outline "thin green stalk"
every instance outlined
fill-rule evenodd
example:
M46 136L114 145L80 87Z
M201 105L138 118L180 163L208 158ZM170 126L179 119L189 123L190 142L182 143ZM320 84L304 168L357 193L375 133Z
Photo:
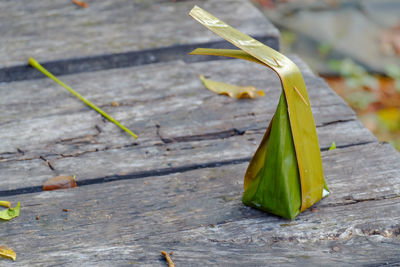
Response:
M29 58L29 64L33 67L37 69L41 72L60 85L66 89L72 94L82 101L87 105L99 113L104 117L128 133L136 139L138 138L136 134L135 134L116 120L101 109L91 102L85 98L77 92L61 81L42 66L34 59L33 58Z

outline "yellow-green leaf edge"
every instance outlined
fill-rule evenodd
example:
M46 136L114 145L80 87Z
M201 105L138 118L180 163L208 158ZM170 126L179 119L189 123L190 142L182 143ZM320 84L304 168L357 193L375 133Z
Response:
M322 162L316 128L310 105L309 99L304 80L298 67L289 59L277 51L267 46L247 35L233 28L209 13L196 6L190 11L189 15L210 30L242 50L216 49L197 49L191 54L202 54L226 56L239 58L251 61L267 66L277 73L283 86L288 107L288 111L300 176L302 201L301 208L301 212L308 208L320 200L323 196L323 190L326 185L323 175ZM245 187L248 182L252 177L245 175Z

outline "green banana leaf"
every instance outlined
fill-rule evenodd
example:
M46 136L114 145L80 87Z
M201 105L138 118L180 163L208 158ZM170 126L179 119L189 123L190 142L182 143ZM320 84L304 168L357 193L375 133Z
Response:
M249 164L244 181L244 188L243 203L256 208L290 219L295 218L298 214L311 206L329 193L323 174L321 155L314 121L305 84L299 69L292 61L282 54L228 25L195 5L189 14L204 26L242 50L220 49L208 49L200 48L195 50L190 54L203 55L210 55L232 57L247 60L258 63L270 68L278 74L282 84L282 92L276 112L267 130L261 143Z

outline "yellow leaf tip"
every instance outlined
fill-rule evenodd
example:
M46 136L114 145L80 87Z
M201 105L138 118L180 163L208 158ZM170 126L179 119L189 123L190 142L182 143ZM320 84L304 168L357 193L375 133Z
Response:
M192 16L192 13L197 10L200 9L197 5L193 5L195 6L190 10L189 15Z
M129 134L135 138L136 139L138 139L138 136L130 130L126 128L127 129L122 129L124 130Z

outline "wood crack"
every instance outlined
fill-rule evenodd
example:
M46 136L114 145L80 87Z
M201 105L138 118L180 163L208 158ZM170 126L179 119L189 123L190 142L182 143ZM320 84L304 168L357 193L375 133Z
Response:
M91 150L80 151L73 153L63 153L56 155L59 157L56 159L62 158L73 157L77 157L84 154L96 152L105 151L115 149L120 149L137 146L139 144L135 142L133 143L124 145L112 146L107 146L103 148L98 148Z
M367 265L365 266L372 267L396 267L400 266L400 261L396 261L394 262L387 262L375 265Z
M79 151L72 153L48 154L44 155L27 157L23 158L1 158L0 156L0 163L3 162L22 161L26 161L40 159L46 162L46 165L49 161L46 159L49 157L55 157L56 160L62 158L73 157L77 157L84 154L115 149L121 149L136 146L139 144L136 142L128 144L113 146L108 146L101 148L96 148L91 150ZM78 138L75 140L81 140L83 139ZM155 145L149 145L151 146L155 146L158 144L153 144ZM13 153L14 155L18 155L17 153ZM52 167L49 166L51 169L53 166Z
M176 137L166 138L161 135L160 130L161 126L160 125L156 125L157 131L157 135L164 144L166 144L180 142L202 141L206 140L221 139L233 137L233 136L244 135L246 131L244 130L239 130L235 128L230 129L222 131L209 133L194 135L180 136Z
M55 169L49 160L48 160L44 157L43 156L39 156L39 159L43 160L49 168L53 171L55 171Z
M316 128L320 128L325 127L331 125L356 121L358 121L358 119L354 117L355 118L341 120L337 120L316 124ZM266 131L266 127L257 127L253 128L247 128L243 130L244 132L249 133L247 132L256 133L263 133Z
M264 130L264 128L257 129L257 128L243 130L239 130L235 128L224 131L199 135L193 135L170 138L163 138L159 132L160 126L156 124L157 130L157 134L161 141L165 144L180 142L203 141L208 140L229 138L235 136L247 134L255 134L259 130ZM77 157L84 154L115 149L122 149L139 145L139 143L135 142L134 143L114 146L106 146L102 148L96 148L88 150L71 153L49 154L38 156L33 156L22 158L16 158L17 156L25 154L18 152L5 152L0 155L0 162L25 161L46 158L51 156L56 157L56 159L68 157ZM83 136L60 140L56 143L66 143L72 145L94 143L88 140L99 134L92 135ZM379 141L364 141L366 142L361 142L343 145L336 145L337 149L363 145L374 143L379 143ZM331 147L328 146L319 148L322 151L327 151ZM161 144L155 143L148 146L158 146ZM142 146L143 148L147 146ZM6 155L11 155L7 157Z
M351 147L357 146L370 144L374 143L378 144L380 142L376 140L377 141L368 141L355 143L351 144L341 145L336 145L336 149L346 148ZM326 147L321 147L320 150L323 151L328 151L330 147L328 146Z
M400 198L400 195L398 194L389 194L391 195L379 196L380 197L364 198L356 199L351 196L345 197L343 198L344 202L336 203L331 203L323 205L320 205L320 207L329 207L344 206L356 204L369 201L375 201L392 199L396 199Z
M163 143L167 144L172 143L182 142L201 141L208 140L229 138L234 136L243 135L247 133L256 133L263 132L267 129L265 127L240 129L234 128L218 132L207 133L203 134L183 136L171 137L164 137L160 132L161 126L157 124L156 129L157 135ZM320 124L316 126L318 128L336 124L357 121L356 117L351 119L337 120ZM362 142L354 144L344 145L336 147L338 148L342 148L350 146L357 145L372 143L372 142ZM329 147L322 147L321 150L322 151L329 149Z
M208 168L217 168L223 166L240 164L249 162L251 159L251 157L244 157L235 159L219 161L208 162L195 164L185 165L177 167L173 167L163 168L153 170L145 171L134 172L124 175L113 175L102 177L95 178L91 179L84 179L76 182L78 186L82 186L105 183L116 181L145 178L162 176L166 176L171 174L188 172L194 170ZM41 186L35 186L31 187L19 188L17 189L0 191L0 197L39 192L41 191ZM372 201L386 199L384 198L381 199L377 198L370 198L372 199L358 200L351 200L351 198L349 202L341 203L336 204L339 205L344 205L355 204L359 202L366 201ZM375 142L364 142L360 143L347 146L345 147L364 145ZM395 198L400 197L397 195L393 195L386 198ZM134 143L127 146L137 145ZM334 204L329 204L325 206L333 205ZM41 159L46 161L46 158Z
M74 137L61 139L54 144L61 144L74 145L89 144L94 143L98 143L94 138L100 135L101 132L102 134L102 129L97 124L93 127L97 130L97 133L93 134L89 134L87 135Z
M317 127L322 127L330 125L332 125L340 123L344 123L348 122L357 121L357 119L356 118L352 118L350 119L341 119L329 122L326 122L318 125Z

